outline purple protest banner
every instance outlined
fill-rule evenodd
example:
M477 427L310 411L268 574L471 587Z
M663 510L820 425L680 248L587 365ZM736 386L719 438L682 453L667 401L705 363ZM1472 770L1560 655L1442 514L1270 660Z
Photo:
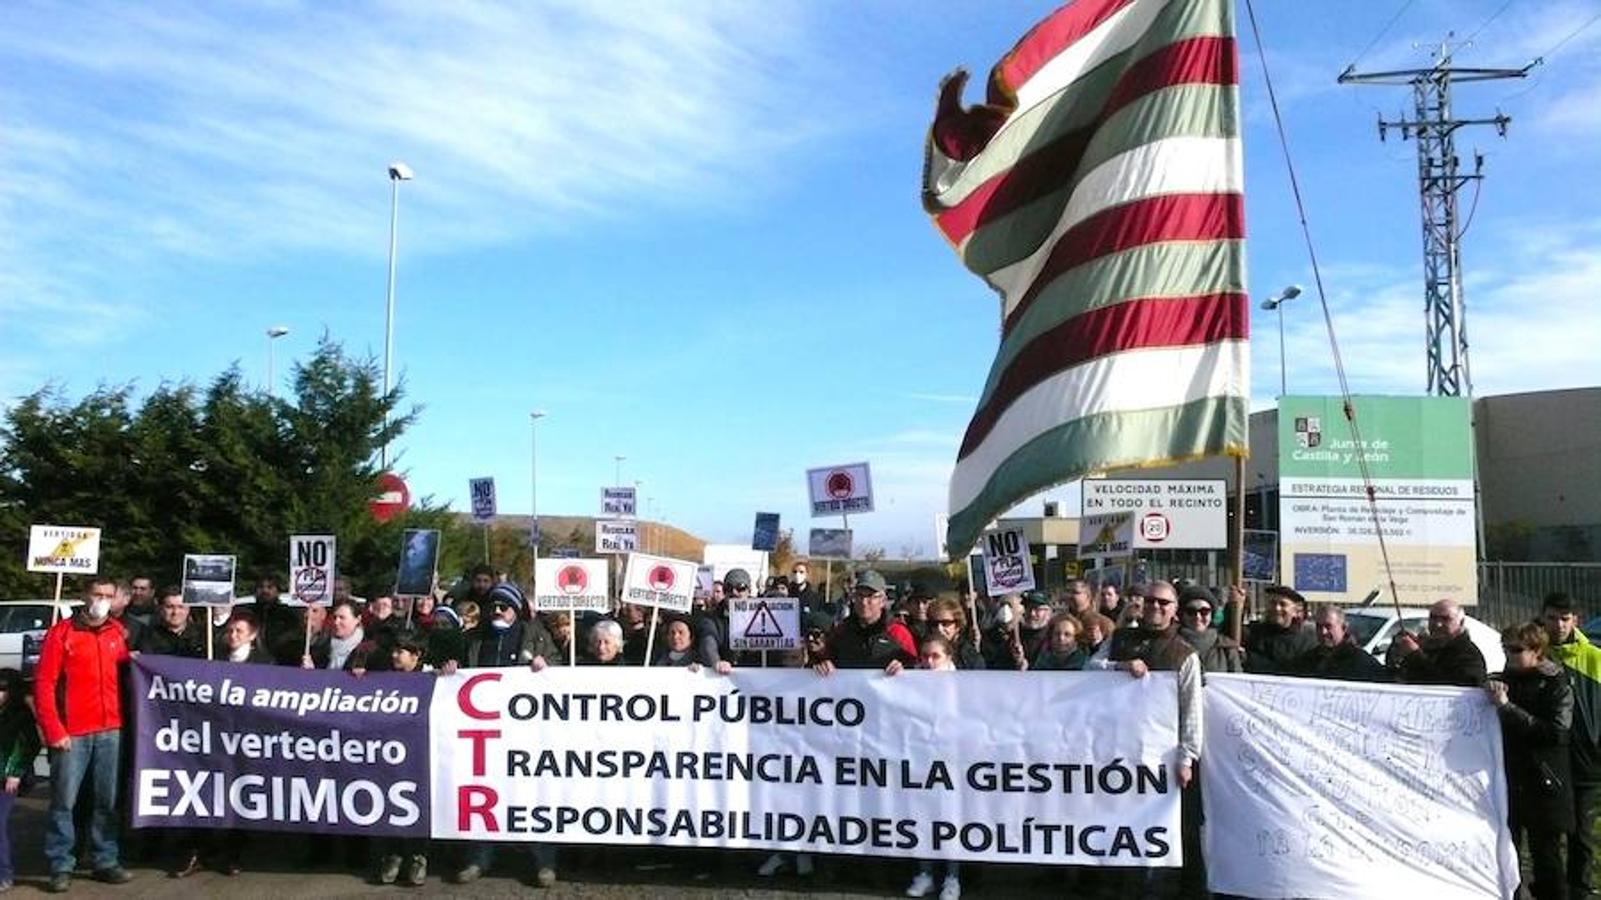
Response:
M429 834L429 710L435 678L424 674L374 673L359 678L347 673L145 655L131 665L136 717L133 827L216 828L425 837Z

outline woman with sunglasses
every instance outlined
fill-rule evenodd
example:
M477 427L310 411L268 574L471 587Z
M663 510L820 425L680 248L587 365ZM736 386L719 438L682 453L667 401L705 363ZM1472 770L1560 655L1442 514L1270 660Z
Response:
M1203 672L1243 672L1243 654L1240 646L1213 627L1214 605L1211 591L1199 585L1187 585L1180 592L1179 601L1178 636L1195 650Z
M968 632L966 611L960 602L951 598L938 598L929 603L927 615L930 636L944 638L954 649L954 663L958 670L981 670L986 668L986 663L978 645L977 632Z
M1526 887L1537 900L1566 897L1566 869L1562 853L1561 835L1574 830L1575 818L1568 743L1573 711L1573 691L1563 668L1545 657L1549 638L1540 623L1528 623L1504 629L1501 639L1506 656L1505 671L1491 677L1484 688L1498 712L1503 731L1505 773L1509 797L1509 822L1515 844L1526 831L1526 853L1533 879Z

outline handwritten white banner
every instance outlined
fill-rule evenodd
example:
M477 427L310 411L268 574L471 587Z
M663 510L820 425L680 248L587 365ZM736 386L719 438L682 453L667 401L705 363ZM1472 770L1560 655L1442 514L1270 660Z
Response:
M1210 675L1206 686L1205 749L1202 765L1206 821L1205 853L1211 891L1261 898L1350 897L1474 898L1511 896L1519 883L1518 864L1508 830L1501 733L1497 716L1483 692L1473 689L1375 685L1242 675Z

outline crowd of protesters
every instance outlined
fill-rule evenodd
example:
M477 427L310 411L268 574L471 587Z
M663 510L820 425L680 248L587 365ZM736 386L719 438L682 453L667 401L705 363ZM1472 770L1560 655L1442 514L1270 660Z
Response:
M1565 595L1548 596L1540 621L1511 626L1502 633L1506 670L1493 675L1465 629L1462 607L1448 599L1431 606L1425 634L1400 633L1382 662L1354 643L1340 607L1311 608L1293 588L1268 586L1263 617L1245 627L1238 643L1227 634L1244 608L1245 593L1236 586L1222 599L1200 584L1157 581L1124 589L1075 580L1055 597L1040 591L994 597L944 598L916 585L893 602L886 578L872 569L852 573L838 598L810 583L805 561L763 583L762 593L800 598L802 647L767 658L731 649L725 602L755 592L751 572L730 569L690 615L662 615L653 641L646 609L623 604L610 614L534 613L520 588L487 566L474 568L454 589L416 598L354 597L345 579L336 579L331 603L310 606L286 602L274 575L258 578L250 602L202 611L189 608L179 588L156 590L148 578L91 580L82 606L47 632L31 691L18 672L0 669L0 761L5 771L0 816L8 815L41 745L49 749L51 781L45 848L52 892L68 891L82 850L96 881L127 883L119 845L128 754L121 668L134 653L347 671L454 672L459 668L641 665L654 644L652 665L698 667L725 674L744 665L806 666L825 676L840 669L1006 670L1037 673L1085 670L1119 671L1139 679L1151 671L1174 671L1178 677L1183 870L1175 874L1106 870L1068 875L1110 895L1141 891L1166 878L1157 893L1206 896L1201 847L1201 689L1207 674L1243 672L1342 680L1483 687L1504 728L1511 827L1521 836L1533 876L1527 886L1536 898L1588 896L1595 846L1590 827L1601 790L1601 653L1577 627L1577 609ZM184 878L208 866L229 875L240 873L243 832L138 832L134 836L168 858L170 877ZM422 885L429 875L430 841L383 841L366 859L382 884ZM905 895L956 900L962 892L957 865L920 862ZM496 845L479 841L437 861L455 884L472 883L495 864ZM772 853L756 869L757 875L813 874L810 854ZM538 886L556 882L557 847L524 844ZM0 827L0 891L13 883L9 845Z

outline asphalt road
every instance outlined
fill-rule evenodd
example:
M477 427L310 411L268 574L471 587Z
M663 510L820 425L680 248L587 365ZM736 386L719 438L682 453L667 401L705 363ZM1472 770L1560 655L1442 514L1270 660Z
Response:
M645 898L739 898L743 900L805 896L831 898L899 897L916 870L915 860L817 856L818 872L806 880L787 873L767 880L754 875L766 852L609 847L567 848L561 853L558 885L544 891L529 886L533 868L525 855L502 849L490 874L467 886L446 883L441 876L451 870L450 853L436 846L430 857L430 875L422 889L372 884L367 865L307 864L310 838L259 833L250 836L242 874L231 878L210 870L179 881L166 877L167 859L124 859L135 880L123 886L102 886L81 869L68 896L111 897L224 897L228 900L394 896L401 893L422 897L529 897L641 900ZM1073 875L1069 870L1014 866L981 866L963 872L964 898L1060 897L1072 889ZM42 785L18 802L11 823L13 859L18 874L14 897L41 894L49 873L42 853L45 801ZM331 857L346 857L345 847L335 843ZM1118 895L1131 900L1137 893L1124 891Z

